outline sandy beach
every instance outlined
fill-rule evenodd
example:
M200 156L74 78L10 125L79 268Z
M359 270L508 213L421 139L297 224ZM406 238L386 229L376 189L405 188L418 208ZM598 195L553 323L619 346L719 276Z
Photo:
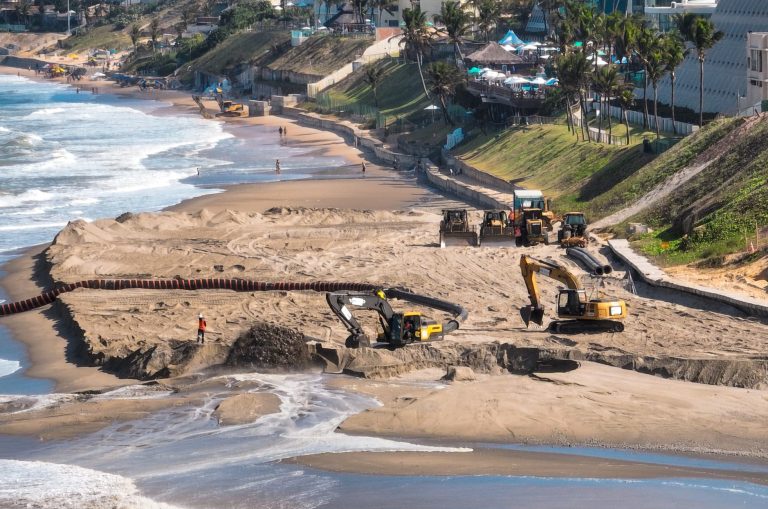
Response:
M632 295L625 290L621 269L607 280L605 292L627 300L631 311L626 332L565 336L524 328L517 311L529 300L517 266L521 250L459 248L440 250L437 243L441 208L463 205L420 186L414 175L381 168L369 160L364 178L357 168L364 155L335 134L309 129L278 117L226 119L237 125L288 126L288 140L326 155L342 156L349 165L347 178L233 186L223 192L189 200L158 214L141 213L119 222L110 218L69 224L50 247L36 247L4 267L7 274L1 283L13 300L35 296L50 283L102 278L244 278L267 281L359 281L388 286L404 286L466 305L471 318L441 343L407 347L425 354L417 361L393 357L390 376L370 379L335 377L330 385L376 397L384 405L348 418L339 428L343 433L467 442L581 444L768 457L768 394L758 382L748 388L693 383L682 380L708 376L712 384L745 384L756 378L768 344L768 326L722 307L679 296ZM60 393L133 384L136 380L117 377L94 367L80 367L72 344L82 338L92 358L113 359L137 348L148 355L144 374L170 371L169 385L186 386L185 377L222 363L235 339L256 320L280 324L333 344L342 344L347 332L329 311L321 295L307 292L236 293L228 291L174 291L126 290L115 292L82 289L63 295L54 312L49 308L2 319L29 350L30 376L54 379ZM628 477L695 476L693 471L675 471L606 462L591 462L496 452L480 452L448 460L424 453L356 453L315 456L298 460L312 466L347 472L434 474L560 475L573 469L586 476ZM14 416L0 415L0 432L43 436L47 419L64 419L70 430L92 431L114 420L128 420L163 407L154 401L128 404L117 415L112 404L84 407L85 402L70 402L26 414L23 427ZM503 371L485 348L499 343L563 354L579 360L578 369L520 375ZM446 383L440 380L446 371L428 357L468 350L477 357L475 381ZM193 345L198 312L205 312L213 338L179 365L158 354L177 344ZM187 92L161 92L156 97L102 83L82 82L82 87L99 86L99 92L171 101L175 112L198 112ZM672 359L690 360L672 380L631 371L645 364ZM523 251L554 259L587 276L553 245ZM250 416L232 416L232 423L277 411L276 401L240 401L262 409ZM549 313L558 288L552 281L541 282ZM166 405L191 404L194 394L183 400L168 399ZM371 316L362 319L368 331L377 325ZM766 485L765 476L754 475L748 480ZM729 473L703 473L728 480Z

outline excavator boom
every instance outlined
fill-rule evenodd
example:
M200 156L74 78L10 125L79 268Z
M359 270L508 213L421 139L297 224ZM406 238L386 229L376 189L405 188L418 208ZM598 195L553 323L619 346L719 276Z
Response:
M555 263L522 255L520 262L521 270L528 291L531 304L521 308L521 316L527 327L531 321L542 326L544 312L536 279L537 273L563 283L568 289L561 289L558 297L557 312L558 320L550 322L550 329L554 332L578 332L590 330L622 332L625 328L621 322L627 316L625 302L617 299L588 299L586 291L577 277L565 268Z
M525 255L521 255L520 264L521 270L526 286L531 304L520 309L521 316L527 327L531 321L542 326L544 313L544 309L541 302L536 275L538 273L556 280L566 285L569 289L574 290L581 288L581 283L577 277L557 264Z

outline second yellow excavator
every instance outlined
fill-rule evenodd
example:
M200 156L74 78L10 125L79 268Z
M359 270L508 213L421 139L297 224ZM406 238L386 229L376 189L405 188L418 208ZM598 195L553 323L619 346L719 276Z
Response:
M528 291L531 304L521 308L521 316L527 327L531 321L542 326L544 313L536 278L537 273L565 284L567 288L560 290L557 302L557 320L551 322L549 327L552 332L573 332L606 331L621 332L625 329L622 322L627 316L626 305L623 300L611 299L590 299L578 278L564 267L552 262L542 260L522 254L520 261L521 271Z

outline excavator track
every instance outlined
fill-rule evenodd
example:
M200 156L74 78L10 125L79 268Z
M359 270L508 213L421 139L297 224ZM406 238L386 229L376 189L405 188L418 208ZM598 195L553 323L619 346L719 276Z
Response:
M624 325L622 322L609 320L563 320L559 321L552 321L549 325L549 331L555 333L573 334L578 333L622 332L624 329Z

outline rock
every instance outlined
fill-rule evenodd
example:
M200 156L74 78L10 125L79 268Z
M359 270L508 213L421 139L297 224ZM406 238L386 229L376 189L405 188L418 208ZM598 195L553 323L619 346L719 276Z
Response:
M454 381L472 381L476 380L475 374L472 368L464 366L449 366L446 374L443 378L443 380Z
M115 221L119 223L124 223L136 216L130 212L126 212L121 214L115 218Z
M218 420L219 424L223 426L245 424L252 423L262 416L277 412L279 410L280 400L275 394L263 392L261 393L248 393L240 394L227 398L220 403L214 411L214 415Z
M230 366L244 366L265 368L280 368L301 369L310 365L310 357L305 336L296 330L273 324L261 323L257 324L241 335L231 347L226 363Z

